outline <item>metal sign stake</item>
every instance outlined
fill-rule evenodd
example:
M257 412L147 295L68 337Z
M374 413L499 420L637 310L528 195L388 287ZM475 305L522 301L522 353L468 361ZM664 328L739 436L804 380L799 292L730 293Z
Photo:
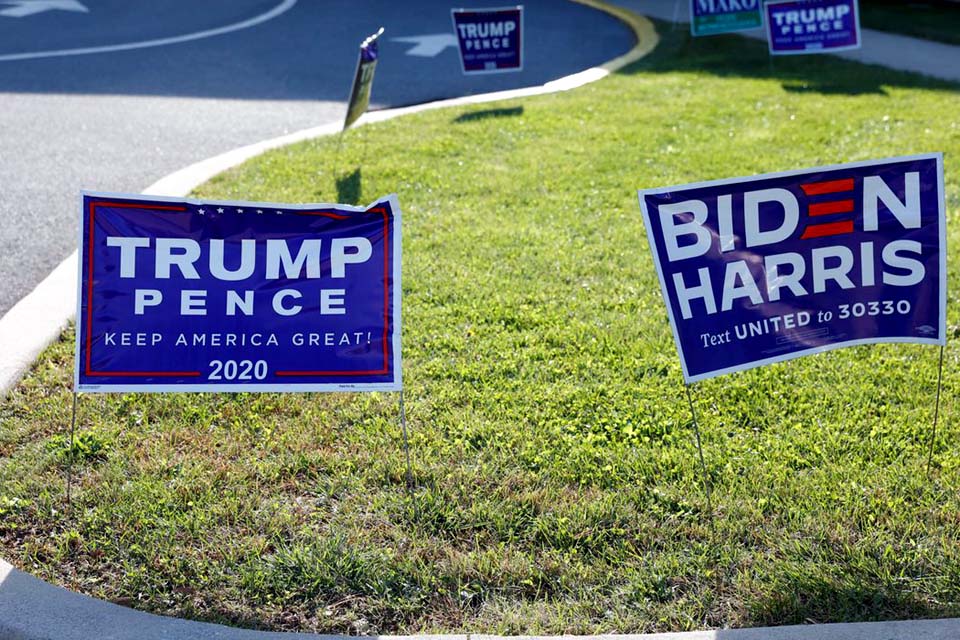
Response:
M708 511L710 515L710 519L711 529L713 529L712 489L705 463L698 422L690 390L690 385L685 384L684 386L688 401L693 423L700 465L703 477L704 485L706 494Z
M329 167L328 171L335 184L337 180L337 173L339 166L339 161L343 145L344 131L346 130L341 130L337 135L337 142L335 150L332 156L328 156L329 160Z
M929 447L926 473L929 481L931 475L932 461L936 437L940 402L942 383L942 374L944 355L944 350L945 346L941 344L940 348L935 409L932 432Z
M406 465L406 485L408 494L414 508L415 517L419 520L419 511L415 493L413 487L414 481L411 462L411 457L404 401L404 392L402 388L399 393L399 404L400 418L403 437Z
M66 497L68 509L71 505L72 469L74 453L74 436L77 416L78 394L75 390L73 396L72 416L69 437L69 445L67 457L66 490Z

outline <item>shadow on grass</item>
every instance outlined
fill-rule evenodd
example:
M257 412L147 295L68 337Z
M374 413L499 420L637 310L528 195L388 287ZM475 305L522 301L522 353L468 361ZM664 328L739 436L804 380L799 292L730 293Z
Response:
M686 31L672 29L669 22L654 21L661 40L653 54L617 72L624 75L677 72L706 73L721 77L779 80L786 91L798 93L818 93L824 95L887 95L886 87L920 88L959 91L960 85L912 73L897 71L884 67L845 60L831 55L783 56L774 57L770 56L765 42L735 35L694 38Z
M357 167L352 173L336 177L337 202L344 204L357 205L360 201L362 193L362 181L361 168Z
M884 584L867 576L854 573L839 575L825 574L821 567L811 564L795 569L809 571L805 576L793 571L779 577L773 585L773 590L755 599L749 606L749 626L801 625L813 623L864 622L911 619L931 619L955 615L956 611L948 607L938 607L922 600L904 584ZM733 635L718 629L717 640Z
M864 95L868 94L881 95L887 95L887 93L883 88L879 86L869 90L853 90L849 87L834 84L830 82L794 80L787 80L782 83L782 88L789 93L818 93L822 95Z
M495 108L461 114L452 120L453 123L463 123L483 120L492 118L513 117L523 115L524 111L523 106L505 108Z

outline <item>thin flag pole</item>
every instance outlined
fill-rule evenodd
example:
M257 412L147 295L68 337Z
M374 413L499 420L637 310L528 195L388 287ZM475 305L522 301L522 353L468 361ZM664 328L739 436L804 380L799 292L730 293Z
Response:
M358 166L362 166L362 164L366 159L368 144L369 136L367 131L362 137L362 147L360 155L360 159L358 162Z
M935 409L932 432L929 447L927 465L927 476L929 481L931 475L932 461L936 437L939 411L942 383L942 375L945 345L941 345L940 348Z
M672 23L672 30L676 30L678 26L679 10L681 0L675 0L674 7Z
M78 397L78 393L74 390L73 397L72 416L69 437L69 444L67 462L66 487L66 496L68 508L71 506L72 470L74 451L74 437L77 415Z
M699 456L699 460L703 478L707 501L708 510L710 515L711 528L713 528L712 490L704 457L698 421L691 395L690 386L685 384L684 386L693 422L697 448Z
M329 172L332 180L336 183L338 169L345 131L345 129L337 133L337 144L333 156Z

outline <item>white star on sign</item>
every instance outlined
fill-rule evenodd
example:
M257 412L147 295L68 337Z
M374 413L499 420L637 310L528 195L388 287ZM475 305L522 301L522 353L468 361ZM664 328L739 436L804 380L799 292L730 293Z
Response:
M223 208L219 208L218 207L217 212L222 214L224 211L224 209Z
M201 207L198 211L199 215L203 215L205 214L205 210L202 208Z
M237 209L237 213L241 213L241 214L245 211L242 209Z
M258 214L262 214L263 212L261 209L257 209L257 212Z

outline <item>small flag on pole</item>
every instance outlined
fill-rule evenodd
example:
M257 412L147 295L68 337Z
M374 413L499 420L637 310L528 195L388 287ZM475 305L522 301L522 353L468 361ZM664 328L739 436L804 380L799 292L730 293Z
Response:
M382 27L376 32L361 43L358 61L349 99L347 112L343 129L345 130L359 118L368 108L374 73L379 56L378 45L378 38L385 31Z

